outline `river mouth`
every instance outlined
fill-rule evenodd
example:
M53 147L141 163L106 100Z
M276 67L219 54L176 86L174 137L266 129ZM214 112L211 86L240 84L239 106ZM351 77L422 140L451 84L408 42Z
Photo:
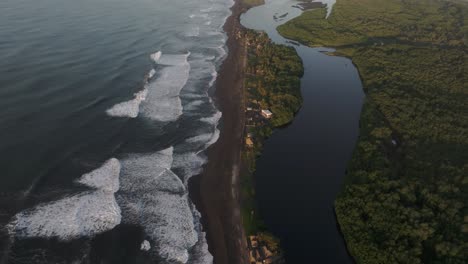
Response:
M292 7L297 1L268 0L265 5L252 8L240 18L242 25L248 28L265 31L275 43L289 45L295 47L304 64L304 75L301 81L301 89L303 100L303 106L289 126L278 130L266 141L262 155L257 162L257 169L254 175L256 184L256 196L259 212L269 231L280 238L287 263L309 263L313 261L319 263L353 263L347 251L343 239L338 229L333 209L334 201L342 186L347 165L350 159L359 134L359 118L364 98L364 94L358 71L349 59L340 57L326 55L323 51L332 51L326 48L311 48L289 41L278 34L276 27L301 14L302 10Z

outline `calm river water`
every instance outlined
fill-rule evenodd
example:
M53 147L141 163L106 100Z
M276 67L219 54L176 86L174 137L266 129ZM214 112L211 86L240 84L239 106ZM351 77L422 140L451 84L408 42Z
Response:
M350 158L358 136L359 118L364 97L362 86L357 70L349 59L340 57L328 56L322 52L330 49L314 48L299 45L295 48L304 62L305 74L301 81L301 87L304 103L292 124L275 132L265 145L263 155L259 158L255 175L257 200L260 213L269 230L281 239L282 246L286 253L286 263L352 263L336 223L333 208L334 200L342 186L347 164ZM277 26L299 15L301 10L291 7L296 1L270 0L265 5L250 9L242 18L242 24L248 28L266 31L275 43L292 45L280 36L276 30ZM280 16L289 13L282 21L275 20L274 15Z

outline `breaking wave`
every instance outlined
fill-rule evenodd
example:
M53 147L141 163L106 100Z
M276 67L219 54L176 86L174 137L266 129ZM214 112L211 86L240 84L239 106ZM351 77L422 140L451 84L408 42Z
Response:
M134 99L114 105L114 106L106 111L108 115L118 117L124 117L135 118L138 116L140 104L145 100L148 93L148 91L146 88L141 91L137 93L134 95Z
M207 159L203 151L218 140L220 131L217 127L222 114L215 109L207 93L209 88L213 86L217 77L217 67L226 55L225 45L226 37L222 30L222 26L229 13L217 20L209 16L209 11L225 12L222 6L211 6L189 16L195 24L183 33L187 37L212 38L207 45L193 55L189 52L184 54L169 54L159 51L149 55L156 66L149 74L143 90L136 94L133 100L116 105L107 112L111 115L137 117L140 113L144 118L164 122L175 121L182 115L184 110L189 111L195 122L201 123L203 127L199 129L178 145L154 153L140 154L130 154L121 159L122 169L120 176L120 190L115 194L122 213L122 222L141 226L144 230L146 237L141 243L141 249L158 258L170 263L213 263L213 258L209 252L199 213L188 197L188 184L190 177L201 173ZM215 27L207 32L203 27ZM181 94L183 89L184 106L182 105ZM115 113L128 113L119 115Z
M119 182L120 164L117 159L113 158L106 162L99 168L89 173L83 175L77 182L85 185L94 189L52 202L39 205L31 209L23 211L14 216L13 220L8 227L11 235L17 237L40 237L47 238L56 237L62 240L68 240L80 237L91 237L105 231L110 230L120 223L121 219L121 211L115 200L114 194L119 188Z
M198 242L198 235L195 229L194 221L186 188L178 176L171 171L173 160L173 147L152 154L144 155L130 155L122 161L123 167L121 179L121 188L117 195L117 199L122 209L123 221L128 223L141 225L144 229L151 247L150 252L170 262L187 263L189 256L188 250Z
M181 115L183 110L180 97L180 92L187 82L190 70L190 65L187 60L190 54L175 55L173 54L161 54L161 51L151 55L156 64L164 66L159 71L156 79L149 82L145 87L148 91L144 101L140 107L140 111L148 118L164 122L176 120Z
M205 122L211 124L218 124L218 123L222 116L222 113L219 111L216 112L216 113L209 117L205 117L200 119L200 121Z
M152 79L157 73L155 69L152 69L147 76L143 90L135 94L133 99L125 102L119 103L106 111L108 115L116 117L125 117L134 118L138 117L140 111L144 113L146 117L160 121L172 121L176 119L181 115L183 110L180 98L180 92L187 82L190 70L190 65L187 60L190 53L181 55L173 54L163 54L160 50L150 56L155 63L162 66L156 79Z

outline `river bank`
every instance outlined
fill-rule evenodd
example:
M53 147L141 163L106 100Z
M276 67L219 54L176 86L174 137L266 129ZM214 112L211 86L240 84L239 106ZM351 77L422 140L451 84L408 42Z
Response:
M255 175L255 194L258 206L258 211L267 229L280 239L287 263L352 263L341 235L337 227L333 206L334 201L341 188L346 168L357 139L360 112L364 96L358 72L349 59L341 57L326 55L333 50L325 48L311 48L284 38L277 32L276 28L301 14L302 10L294 7L297 1L288 1L270 0L263 6L250 9L241 19L241 23L248 28L265 31L275 44L284 44L294 47L303 61L304 75L301 80L301 90L303 105L291 124L284 128L276 130L263 146L262 155L257 159Z
M294 48L273 43L265 32L245 29L239 36L244 42L247 48L247 65L244 90L246 101L245 115L246 119L246 127L244 132L245 144L242 153L242 168L240 177L241 185L241 210L244 229L249 238L249 257L251 262L274 263L284 263L283 253L281 249L279 239L272 234L264 224L261 216L258 211L255 194L255 181L254 177L257 159L261 155L265 142L277 129L285 127L293 121L295 115L302 105L302 98L300 90L300 80L304 73L301 59Z

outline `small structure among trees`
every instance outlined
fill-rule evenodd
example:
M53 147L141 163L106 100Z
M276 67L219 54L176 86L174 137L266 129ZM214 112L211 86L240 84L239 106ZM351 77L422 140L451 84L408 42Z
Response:
M261 115L266 118L269 119L271 118L273 114L270 110L264 109L265 110L261 110Z

